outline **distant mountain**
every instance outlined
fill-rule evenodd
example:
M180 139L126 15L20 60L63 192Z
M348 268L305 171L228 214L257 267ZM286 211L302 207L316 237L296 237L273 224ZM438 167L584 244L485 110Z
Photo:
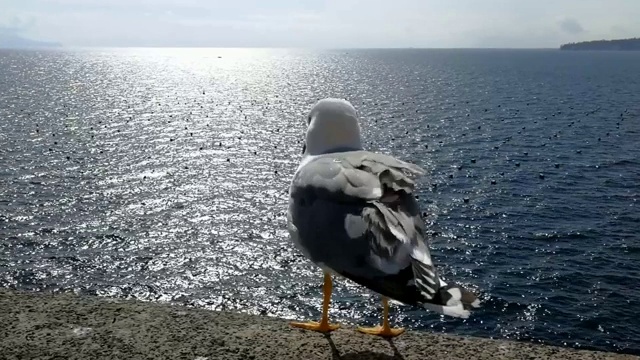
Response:
M29 39L13 34L0 34L0 48L31 48L58 47L62 46L61 44L52 42L38 41Z
M609 40L601 40L564 44L559 47L562 50L593 50L616 51L640 51L640 38L630 38L632 39Z

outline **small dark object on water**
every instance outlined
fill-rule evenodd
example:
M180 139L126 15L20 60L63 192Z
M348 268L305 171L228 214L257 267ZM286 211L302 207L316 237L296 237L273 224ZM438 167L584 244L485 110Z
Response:
M514 164L516 165L514 166L519 167L520 165L520 163L518 162Z
M545 175L541 173L540 172L539 177L540 179L544 179L545 177Z
M494 185L496 184L496 180L491 180L491 184Z
M471 163L476 163L476 159L471 159Z
M462 200L466 203L468 203L470 199L466 197Z
M554 166L555 168L559 168L560 166L560 164L559 163L555 163Z

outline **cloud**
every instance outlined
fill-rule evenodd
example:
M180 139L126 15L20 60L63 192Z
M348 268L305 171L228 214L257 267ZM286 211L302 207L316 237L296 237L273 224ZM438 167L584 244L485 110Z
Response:
M32 18L28 18L22 17L14 16L8 19L0 19L0 35L15 35L26 32L35 24L35 20Z
M561 20L559 24L561 30L569 34L573 35L580 34L585 32L585 30L581 24L576 20L572 18L566 18L562 20Z
M0 24L0 37L5 36L12 35L16 34L16 30L14 28Z

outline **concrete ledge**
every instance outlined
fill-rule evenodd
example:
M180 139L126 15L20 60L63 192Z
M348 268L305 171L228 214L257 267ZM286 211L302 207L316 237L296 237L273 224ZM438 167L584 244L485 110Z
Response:
M517 342L440 335L418 332L409 332L391 341L360 334L349 328L336 331L330 337L290 328L287 321L273 318L187 308L180 306L60 294L27 293L0 289L0 359L187 359L191 360L236 359L322 359L341 360L512 359L640 359L636 356L568 349Z

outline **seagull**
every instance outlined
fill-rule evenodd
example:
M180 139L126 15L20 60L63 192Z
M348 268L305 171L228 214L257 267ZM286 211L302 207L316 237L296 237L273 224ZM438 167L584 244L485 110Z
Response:
M357 112L351 103L343 99L327 98L319 101L312 107L306 122L307 127L302 160L291 181L287 224L292 242L308 259L322 269L324 274L322 315L320 322L291 322L292 327L326 333L339 329L340 324L329 323L328 310L332 294L333 276L344 277L381 295L383 304L382 325L374 327L357 327L358 332L385 337L394 337L404 333L404 328L391 328L388 319L389 299L405 304L417 306L446 315L461 318L469 317L471 309L480 307L480 301L473 293L461 286L441 279L432 260L418 203L414 197L415 179L425 173L420 167L384 154L363 150L360 127Z

